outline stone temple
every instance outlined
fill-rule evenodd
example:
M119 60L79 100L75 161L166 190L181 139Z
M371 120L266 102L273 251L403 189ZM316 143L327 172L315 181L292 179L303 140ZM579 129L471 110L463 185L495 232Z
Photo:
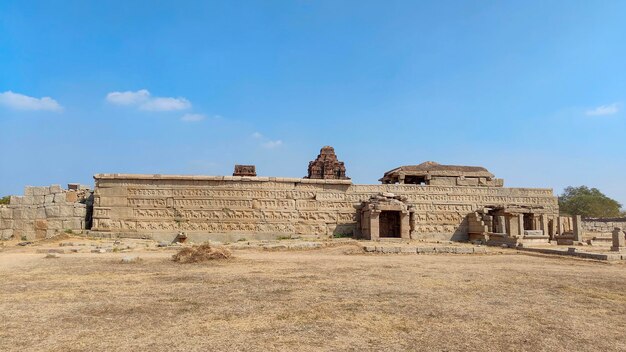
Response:
M564 245L584 241L624 247L621 242L612 241L612 232L618 227L620 237L626 229L626 222L621 219L584 219L559 216L558 201L551 189L504 187L504 181L483 167L473 166L444 165L430 161L414 165L400 166L384 173L377 184L354 184L346 175L346 166L337 157L333 148L326 145L309 165L307 177L299 178L258 176L255 165L236 165L232 176L210 176L119 174L96 174L94 191L85 186L73 185L66 191L57 185L46 187L27 187L23 196L12 196L9 205L0 205L0 238L45 238L69 231L88 231L95 236L150 238L158 240L173 240L182 234L194 242L210 240L230 241L302 236L326 237L345 236L373 240L387 239L477 241L495 245L557 242Z
M559 231L558 202L551 189L505 188L502 181L482 167L444 165L431 162L396 168L385 173L378 184L354 184L346 175L346 167L337 157L333 148L325 146L315 160L309 163L307 178L295 178L252 176L193 176L171 175L96 174L91 231L109 236L149 237L159 239L172 239L182 232L190 238L231 240L303 235L328 236L341 235L374 240L381 238L427 239L449 240L492 239L506 242L547 241Z

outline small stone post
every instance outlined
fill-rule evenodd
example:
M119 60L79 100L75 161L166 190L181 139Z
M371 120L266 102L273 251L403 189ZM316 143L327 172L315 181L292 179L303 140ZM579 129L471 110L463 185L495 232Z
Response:
M524 215L522 214L518 214L518 233L516 234L519 238L523 238L524 236Z
M575 215L573 218L573 237L574 235L573 241L577 242L581 242L583 241L582 220L581 215Z
M409 220L410 220L408 211L402 211L400 214L400 226L401 238L404 239L409 240L410 238L410 224Z
M540 219L540 223L541 229L543 232L543 236L548 236L549 234L548 223L548 219L546 214L541 214Z
M506 233L506 217L501 215L496 217L497 218L497 222L496 231L499 233Z
M378 210L371 210L370 215L370 240L378 240L380 237L380 217L379 219L380 211Z
M624 232L619 228L615 227L612 233L612 244L611 251L618 251L616 252L626 251L626 236Z

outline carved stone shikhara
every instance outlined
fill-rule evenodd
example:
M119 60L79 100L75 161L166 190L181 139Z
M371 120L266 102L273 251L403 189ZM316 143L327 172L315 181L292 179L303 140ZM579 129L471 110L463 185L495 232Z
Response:
M338 160L333 147L329 146L325 146L320 151L320 153L315 160L310 162L308 168L308 176L305 178L312 179L335 179L342 180L349 179L346 175L346 169L343 162L339 161Z

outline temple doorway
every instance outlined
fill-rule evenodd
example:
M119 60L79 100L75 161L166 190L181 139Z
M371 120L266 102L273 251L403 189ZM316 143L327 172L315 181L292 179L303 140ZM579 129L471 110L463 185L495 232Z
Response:
M379 220L380 237L384 237L401 238L401 232L400 225L401 227L400 215L400 211L381 211L380 215Z

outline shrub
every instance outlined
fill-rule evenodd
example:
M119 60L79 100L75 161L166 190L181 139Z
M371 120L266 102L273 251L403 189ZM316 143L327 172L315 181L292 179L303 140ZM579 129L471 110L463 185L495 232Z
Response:
M332 236L335 238L351 238L352 236L352 234L348 233L337 233Z
M10 202L10 196L5 196L1 198L0 199L0 205L8 205Z
M173 261L181 263L195 263L213 260L223 260L232 258L232 255L231 251L223 247L213 247L209 244L204 244L197 246L183 248L173 255Z

